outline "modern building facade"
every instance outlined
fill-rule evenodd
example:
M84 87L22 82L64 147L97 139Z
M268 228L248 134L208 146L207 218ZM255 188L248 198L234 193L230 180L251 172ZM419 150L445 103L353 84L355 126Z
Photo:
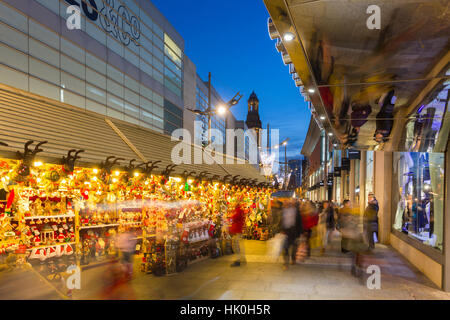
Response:
M183 59L184 41L169 23L149 1L127 0L119 1L38 0L34 1L0 1L1 52L0 75L3 84L86 110L91 111L157 131L166 133L183 126ZM68 30L67 20L73 13L67 8L72 5L76 6L80 13L80 29Z
M374 1L370 4L379 6L385 18L379 31L366 28L366 2L350 3L345 1L296 3L279 0L264 0L270 16L268 25L270 38L277 41L276 46L306 101L310 102L312 117L306 141L302 151L309 161L308 173L309 181L307 196L314 200L333 200L338 203L349 198L363 213L369 192L374 192L379 204L379 241L392 246L441 288L450 292L450 213L449 174L450 148L449 144L450 116L449 99L450 53L448 47L448 29L450 25L445 5L438 1ZM428 45L421 47L414 45L421 42Z

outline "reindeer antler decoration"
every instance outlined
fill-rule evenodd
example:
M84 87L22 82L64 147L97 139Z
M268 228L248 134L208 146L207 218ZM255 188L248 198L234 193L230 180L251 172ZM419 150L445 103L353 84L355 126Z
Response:
M166 180L169 179L170 175L174 170L175 167L177 167L177 165L169 164L166 168L162 173L162 174Z
M68 173L70 173L74 171L75 163L76 160L82 158L77 155L80 153L82 153L86 151L84 150L80 150L72 149L68 151L67 157L63 156L62 160L62 164L65 172ZM73 156L72 153L75 153Z
M240 177L240 175L237 175L233 177L231 181L232 184L235 185L237 184L238 177Z
M151 161L144 163L141 164L136 167L140 167L145 166L144 173L146 177L152 176L151 175L154 169L158 168L158 166L156 164L160 163L161 161L157 160L159 161Z
M24 146L24 150L23 154L19 151L17 151L18 156L22 161L21 165L20 165L18 170L18 174L23 177L28 176L30 173L30 167L32 164L35 158L36 154L43 151L43 149L39 149L40 146L48 142L49 141L44 141L40 142L35 146L34 150L29 149L29 146L35 142L32 140L30 140L26 142Z
M117 164L118 164L119 161L126 160L123 158L117 158L114 156L108 156L105 161L100 164L100 166L104 172L110 174L113 166ZM112 159L114 159L113 161L109 161Z
M226 175L222 178L222 182L225 183L226 183L228 179L232 177L232 175Z
M182 179L185 184L190 176L193 176L197 173L194 171L189 172L186 170L185 169L181 175Z

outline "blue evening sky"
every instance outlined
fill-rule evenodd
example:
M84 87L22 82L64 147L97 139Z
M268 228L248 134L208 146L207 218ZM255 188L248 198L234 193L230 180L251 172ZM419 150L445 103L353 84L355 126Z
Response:
M265 129L269 121L270 128L280 129L280 139L291 138L288 147L288 158L299 158L301 149L307 132L310 117L310 113L286 66L282 63L281 56L275 49L275 41L270 40L267 29L267 20L269 16L262 0L228 0L224 1L210 0L151 0L154 4L170 22L185 40L185 54L193 61L197 68L197 72L203 80L207 80L208 72L212 72L212 81L213 85L226 102L239 90L244 96L240 103L232 109L237 120L245 120L247 109L247 100L253 89L260 100L260 116ZM284 156L284 150L280 155L280 161Z

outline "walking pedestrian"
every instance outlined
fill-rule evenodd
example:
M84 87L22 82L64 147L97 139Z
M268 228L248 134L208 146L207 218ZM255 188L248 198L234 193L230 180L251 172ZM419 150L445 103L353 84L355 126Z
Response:
M134 239L134 235L129 231L124 232L119 234L117 244L118 242L118 247L121 253L121 262L125 267L129 278L131 278L133 274L133 256L135 252L136 248L136 243L138 242Z
M321 255L323 255L327 246L330 237L335 228L335 223L334 210L330 201L324 201L322 211L319 215L318 227L318 231L322 240Z
M368 205L364 212L363 220L363 224L364 234L370 251L375 248L374 238L374 234L376 234L378 239L378 213L379 209L378 202L373 193L372 192L368 194Z
M312 228L315 227L318 223L318 215L315 207L312 202L306 202L305 204L301 206L300 211L301 216L302 220L302 232L306 240L307 246L307 257L310 257L311 253L310 238L311 240Z
M245 249L242 243L242 232L244 224L245 217L243 205L242 200L242 196L237 200L234 212L230 220L229 234L232 236L232 246L234 251L237 255L237 260L231 264L231 267L236 267L241 265L241 263L245 262Z
M298 203L294 200L289 200L284 203L280 229L282 233L286 235L286 238L283 249L284 264L283 269L287 270L289 262L289 250L292 249L291 254L291 258L290 263L295 265L295 257L297 249L297 243L302 231L302 221L301 217Z

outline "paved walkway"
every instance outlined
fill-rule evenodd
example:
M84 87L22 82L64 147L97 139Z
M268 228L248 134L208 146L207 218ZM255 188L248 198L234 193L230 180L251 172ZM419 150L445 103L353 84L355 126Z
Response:
M335 243L323 257L313 250L313 256L302 264L290 266L288 270L283 270L280 263L270 262L266 256L266 243L259 241L246 241L247 264L233 269L229 266L234 256L224 256L217 259L210 259L193 264L181 273L160 277L136 272L134 279L116 290L114 297L125 299L183 299L187 300L208 299L262 299L266 300L279 299L393 299L398 300L421 299L450 299L450 294L442 292L414 267L389 247L378 245L373 255L367 257L365 263L379 265L381 269L381 290L369 290L365 283L351 276L350 271L351 258L339 252ZM102 287L98 279L104 274L105 269L101 267L82 272L82 289L74 293L74 299L99 299Z

